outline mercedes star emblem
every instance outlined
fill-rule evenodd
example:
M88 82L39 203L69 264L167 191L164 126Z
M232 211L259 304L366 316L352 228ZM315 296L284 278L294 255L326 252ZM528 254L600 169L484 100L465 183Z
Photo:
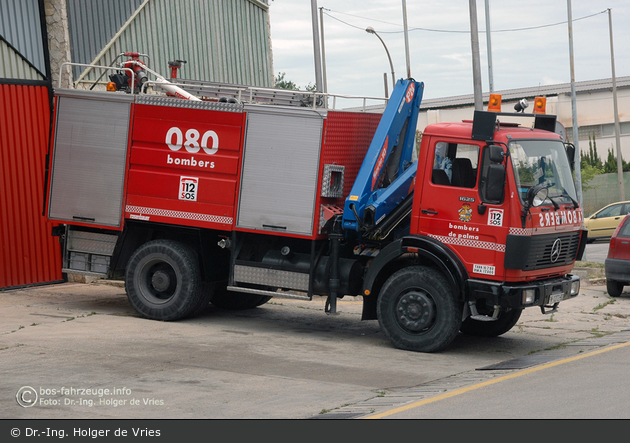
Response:
M551 255L550 259L552 263L554 263L558 260L560 256L561 246L561 241L558 237L554 242L551 249Z

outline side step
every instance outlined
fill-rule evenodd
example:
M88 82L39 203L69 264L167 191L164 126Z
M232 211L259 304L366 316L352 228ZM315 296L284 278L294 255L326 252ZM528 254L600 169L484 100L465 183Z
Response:
M276 298L295 299L307 301L311 301L311 298L307 296L303 296L295 294L288 293L263 290L233 286L229 286L226 288L230 291L246 293L269 296Z
M494 306L494 311L492 316L484 315L479 314L476 307L476 303L470 300L469 305L471 313L470 318L474 320L481 321L497 321L500 311L500 307L497 305Z

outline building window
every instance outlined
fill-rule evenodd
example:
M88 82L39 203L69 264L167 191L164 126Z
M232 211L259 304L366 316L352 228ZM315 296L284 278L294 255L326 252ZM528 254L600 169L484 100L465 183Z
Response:
M597 138L614 136L614 123L610 123L610 124L582 126L578 127L578 132L579 140L588 140L593 137ZM620 135L626 135L630 134L630 122L620 122ZM567 136L567 141L573 142L573 129L570 127L566 128Z
M602 136L614 136L615 134L614 124L606 124L602 125ZM630 134L630 122L620 122L620 135L625 135Z

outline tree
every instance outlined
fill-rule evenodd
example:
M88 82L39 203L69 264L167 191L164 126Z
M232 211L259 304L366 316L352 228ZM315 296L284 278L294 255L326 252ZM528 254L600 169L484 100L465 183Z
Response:
M284 72L280 72L274 79L276 88L291 90L301 90L294 82L285 79L286 73ZM317 88L316 84L310 83L305 88L306 91L311 92L316 92Z
M285 80L286 73L285 72L281 72L274 78L275 80L275 87L278 88L292 90L299 90L299 89L295 83L291 81L287 80Z
M582 190L595 189L595 186L589 186L589 182L597 175L605 173L604 166L598 155L594 134L589 135L589 149L588 153L581 155L580 167Z
M598 168L587 163L582 163L580 172L581 174L581 181L583 190L593 189L597 188L594 186L590 186L589 183L595 176L603 173L603 168Z
M594 134L589 135L589 152L585 155L581 155L581 167L587 164L594 167L594 168L601 169L603 174L603 164L597 153L596 143Z
M614 153L612 148L609 147L607 160L603 168L605 173L618 173L617 158ZM622 167L622 171L625 172L630 171L630 165L621 158Z

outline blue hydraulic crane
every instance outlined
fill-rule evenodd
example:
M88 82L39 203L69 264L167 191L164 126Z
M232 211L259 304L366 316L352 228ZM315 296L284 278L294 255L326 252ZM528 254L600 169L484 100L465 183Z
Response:
M424 83L409 79L399 79L395 86L350 193L345 202L343 216L343 228L350 231L363 232L374 228L413 191L412 186L417 170L417 161L412 160L418 116L424 88Z

